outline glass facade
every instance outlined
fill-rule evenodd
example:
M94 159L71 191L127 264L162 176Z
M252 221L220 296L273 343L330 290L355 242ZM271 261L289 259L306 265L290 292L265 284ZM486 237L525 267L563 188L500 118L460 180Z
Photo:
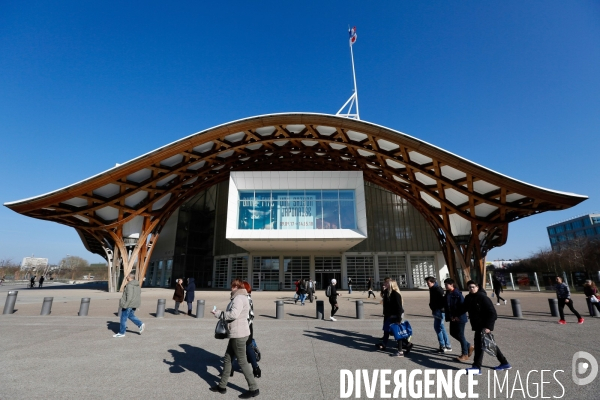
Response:
M239 191L238 220L238 229L267 230L306 229L310 230L319 229L356 229L356 215L355 194L354 190L255 190L255 191Z

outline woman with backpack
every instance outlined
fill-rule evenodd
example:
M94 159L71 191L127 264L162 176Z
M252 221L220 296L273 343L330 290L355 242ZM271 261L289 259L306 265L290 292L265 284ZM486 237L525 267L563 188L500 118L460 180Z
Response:
M332 278L331 283L327 288L326 291L326 295L329 299L329 302L332 307L331 311L330 320L333 321L337 321L334 317L335 313L339 310L339 307L337 303L337 297L342 295L337 292L335 286L337 282L337 280Z
M301 305L304 306L307 292L306 281L303 279L302 278L299 282L298 289L299 298L301 302Z
M258 364L260 357L260 353L253 338L253 319L254 321L253 302L251 296L251 285L247 281L243 281L243 284L248 294L247 296L250 306L250 310L248 316L248 321L250 332L250 334L246 342L246 354L247 360L252 366L253 370L253 374L255 378L261 378L261 370ZM230 376L233 376L234 370L232 365ZM258 358L256 357L258 352Z

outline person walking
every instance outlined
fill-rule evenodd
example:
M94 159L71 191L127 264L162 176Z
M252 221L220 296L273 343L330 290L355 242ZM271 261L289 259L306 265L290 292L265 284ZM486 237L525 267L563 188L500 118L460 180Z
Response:
M294 298L294 303L297 304L297 302L300 297L299 291L300 279L299 279L294 283L295 285L295 292L293 300Z
M120 331L112 337L118 338L125 337L127 321L129 318L139 329L139 334L141 335L145 328L145 324L138 318L134 314L137 308L139 308L141 304L141 289L139 283L135 278L135 273L130 273L126 278L127 283L124 289L122 297L120 301L121 312L120 325Z
M352 286L353 282L351 277L348 277L348 281L347 279L348 285L348 294L351 294L352 292Z
M173 296L173 300L175 301L174 315L179 315L180 313L179 309L180 305L184 300L184 289L182 285L182 279L178 279L176 280L175 291Z
M189 278L187 286L185 288L185 298L184 298L187 303L188 309L187 315L192 317L192 308L193 302L195 298L195 282L194 278Z
M42 275L39 280L39 284L38 287L41 288L42 288L44 280L45 280L44 276Z
M306 281L303 279L302 278L299 282L298 291L299 297L300 302L301 300L301 306L304 306L307 293Z
M503 290L502 284L495 274L492 277L493 290L495 294L497 301L496 305L500 305L500 301L503 301L505 306L508 302L500 296L500 293L504 291Z
M383 336L377 346L378 350L384 350L386 349L390 334L390 325L393 323L401 323L404 311L401 293L396 281L388 278L383 285L384 290L383 297L383 311L384 317L383 332ZM397 340L397 351L391 355L397 357L404 357L403 345L406 341L405 353L408 354L412 348L413 344L412 343L408 343L406 339Z
M564 314L564 310L565 304L569 308L574 315L578 318L578 324L583 324L584 320L578 312L574 308L573 301L571 298L570 290L568 286L563 283L563 279L557 275L556 280L556 291L557 295L559 312L560 316L559 324L566 324Z
M439 344L439 353L452 352L451 343L446 332L444 322L445 318L444 307L445 309L444 291L438 284L435 277L430 276L425 278L425 282L429 288L430 298L429 306L432 312L434 319L434 329L437 335Z
M330 320L332 321L336 321L338 320L334 318L334 316L339 309L339 307L337 301L337 297L342 295L337 292L335 285L336 286L337 281L336 279L332 279L330 284L326 290L326 295L329 299L329 302L332 308L331 309Z
M225 394L227 390L226 388L232 368L232 359L236 357L250 389L242 394L238 397L245 399L255 397L259 395L259 389L253 375L251 367L247 360L246 351L246 345L250 332L248 321L249 315L251 310L248 298L248 294L241 279L234 279L231 283L230 301L225 311L216 309L211 311L216 318L220 318L222 314L225 319L228 323L229 333L229 338L224 360L223 369L220 382L216 385L209 387L211 391Z
M315 288L315 284L313 280L309 278L306 279L307 296L310 302L312 303L314 299Z
M367 282L368 297L369 299L372 294L375 299L376 297L373 290L373 279L370 277Z
M30 282L30 288L34 288L35 282L36 275L35 277L35 275L31 277Z
M467 372L473 371L475 375L481 375L481 370L483 357L482 338L482 333L488 334L494 330L495 321L497 318L497 314L493 304L484 291L480 290L478 285L473 280L467 281L467 286L469 293L462 304L456 308L458 313L463 313L468 312L471 326L474 333L474 358L472 367L466 368ZM501 365L492 368L497 371L507 370L512 368L498 346L497 346L496 356Z
M261 370L258 364L258 362L254 348L255 346L255 342L253 338L253 319L254 321L253 302L251 296L252 291L251 286L248 281L243 281L244 288L245 288L248 294L247 297L249 302L250 310L248 316L248 322L249 326L250 334L246 342L246 354L247 360L251 365L253 370L253 374L255 378L261 378ZM233 366L231 371L230 376L233 376Z
M586 280L583 287L584 293L586 300L588 304L589 311L591 316L594 316L594 306L600 311L600 300L597 296L598 292L596 285L592 280Z
M446 310L446 321L449 321L450 327L450 335L461 343L461 356L457 357L457 360L461 362L467 362L471 356L474 350L474 346L470 345L466 339L464 333L465 326L468 320L465 312L460 312L460 308L464 302L464 298L461 292L456 285L454 280L449 278L444 281L446 292L445 296Z

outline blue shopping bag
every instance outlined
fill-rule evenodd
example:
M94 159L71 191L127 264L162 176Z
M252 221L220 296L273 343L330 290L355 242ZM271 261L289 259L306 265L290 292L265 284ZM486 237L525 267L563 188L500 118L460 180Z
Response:
M393 334L395 339L398 340L408 339L412 334L412 329L410 323L406 320L400 323L394 323L390 324L390 328L389 332Z

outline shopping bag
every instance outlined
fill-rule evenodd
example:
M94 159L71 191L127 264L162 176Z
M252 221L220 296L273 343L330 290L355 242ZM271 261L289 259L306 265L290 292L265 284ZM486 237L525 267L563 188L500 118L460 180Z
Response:
M400 323L394 323L390 324L389 332L394 335L395 340L399 340L408 339L412 334L412 329L410 323L406 320Z
M215 328L215 332L214 337L217 339L227 339L229 336L229 331L227 323L225 319L224 314L222 311L219 319Z
M482 330L481 334L482 340L482 350L489 354L490 355L496 357L497 351L497 346L492 333L485 333L485 330Z

